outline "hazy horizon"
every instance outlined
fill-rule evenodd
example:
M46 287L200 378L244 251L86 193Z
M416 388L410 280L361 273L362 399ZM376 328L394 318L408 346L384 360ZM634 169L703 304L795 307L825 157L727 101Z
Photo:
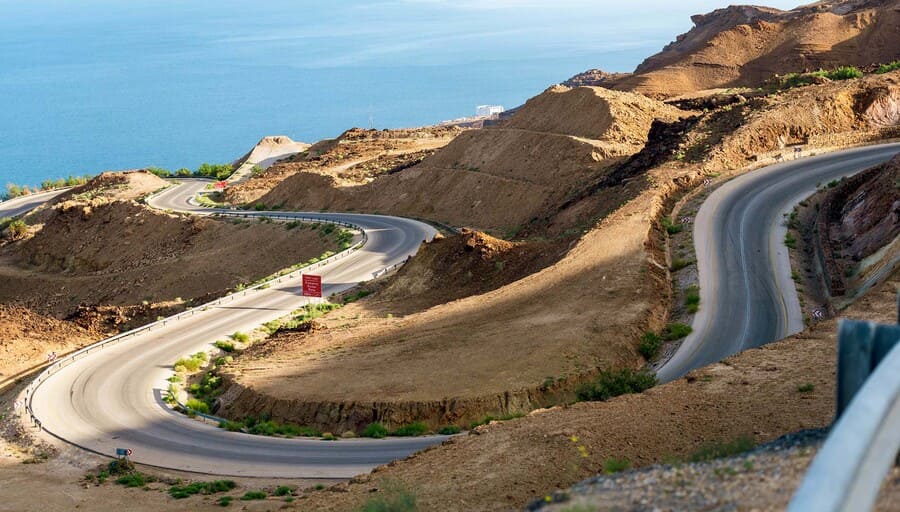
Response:
M719 2L701 1L688 7L655 0L634 5L603 6L582 0L547 4L532 1L504 0L485 5L474 1L406 0L375 2L347 2L326 6L302 6L282 0L250 5L234 2L85 1L75 5L60 1L27 3L0 1L0 57L6 65L0 69L0 95L8 100L0 121L13 129L0 140L0 182L14 181L34 184L45 178L110 169L147 166L194 167L204 161L229 161L241 155L262 136L280 134L308 142L335 136L352 126L368 126L372 117L376 128L419 126L472 114L477 103L516 106L549 86L590 68L627 72L692 26L689 16L723 6ZM773 7L792 8L795 2L771 2Z

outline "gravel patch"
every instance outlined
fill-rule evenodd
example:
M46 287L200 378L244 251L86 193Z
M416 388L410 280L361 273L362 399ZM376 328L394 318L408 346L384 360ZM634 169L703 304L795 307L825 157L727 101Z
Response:
M559 491L529 505L525 510L536 511L584 512L595 511L624 511L657 512L695 510L712 511L765 510L784 510L810 463L827 435L827 429L816 429L790 434L737 456L698 463L678 463L651 466L643 469L608 475L601 475L584 481L565 491ZM895 468L886 479L876 510L900 510L900 470Z

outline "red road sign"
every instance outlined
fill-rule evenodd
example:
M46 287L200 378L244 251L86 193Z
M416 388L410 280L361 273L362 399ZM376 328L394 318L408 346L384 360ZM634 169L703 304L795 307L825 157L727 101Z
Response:
M214 184L214 188L217 189L223 189L227 188L227 184L228 185L226 181L219 181Z
M322 276L306 274L302 274L302 294L306 297L322 297Z

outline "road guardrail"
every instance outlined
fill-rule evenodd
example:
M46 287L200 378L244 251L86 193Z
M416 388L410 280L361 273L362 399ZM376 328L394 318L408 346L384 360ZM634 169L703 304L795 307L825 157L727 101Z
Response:
M842 320L839 327L838 398L838 418L823 446L811 464L789 507L789 511L847 512L866 511L873 508L885 477L895 463L900 449L900 327Z

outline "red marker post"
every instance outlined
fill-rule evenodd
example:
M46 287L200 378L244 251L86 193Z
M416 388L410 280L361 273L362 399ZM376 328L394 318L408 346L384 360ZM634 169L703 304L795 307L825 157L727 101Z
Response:
M302 295L305 297L311 297L322 298L322 277L318 275L302 274Z

